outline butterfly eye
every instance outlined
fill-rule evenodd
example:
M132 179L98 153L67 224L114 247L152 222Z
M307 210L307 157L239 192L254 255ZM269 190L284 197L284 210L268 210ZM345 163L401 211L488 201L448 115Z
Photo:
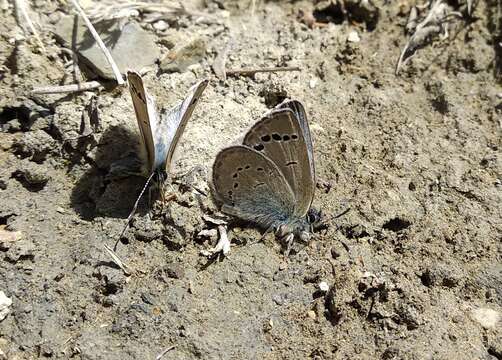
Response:
M264 146L262 144L258 144L254 146L254 149L258 151L262 151L264 148Z
M269 135L265 135L261 137L261 140L265 142L269 142L271 139L271 137Z
M239 184L238 183L234 183L233 186L234 189L238 188Z
M296 134L292 134L294 135L291 135L291 139L295 140L299 138L298 137Z
M282 139L284 140L282 141L289 141L290 139L291 138L287 135L283 135Z
M246 171L248 169L250 169L250 165L246 165L245 167Z
M276 133L272 134L272 138L276 141L280 141L281 140L281 136L278 134L274 134Z

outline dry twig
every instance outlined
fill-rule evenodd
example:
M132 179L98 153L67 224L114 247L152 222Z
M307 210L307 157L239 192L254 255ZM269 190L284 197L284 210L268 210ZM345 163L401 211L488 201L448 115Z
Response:
M292 67L279 67L257 68L252 68L236 69L226 70L226 74L229 75L233 75L252 76L257 73L274 72L298 71L302 70L296 66L294 66Z
M116 79L117 83L120 85L124 84L125 82L121 74L119 69L109 51L92 24L76 0L71 0L71 1L79 14L81 16L96 42L103 52L107 60L111 67Z
M126 265L116 254L110 247L105 244L104 243L104 247L107 252L110 256L115 264L121 268L126 276L127 276L131 275L131 271L129 270L129 266Z
M43 94L51 94L72 93L86 91L100 88L104 87L99 82L95 81L89 81L91 82L86 82L78 84L74 84L58 86L49 86L35 87L31 92L32 95Z
M45 47L39 36L39 35L33 23L30 18L24 2L24 0L14 0L14 4L16 12L16 18L20 27L26 32L26 29L22 22L20 18L23 17L27 24L29 29L35 38L39 45L41 49L45 52Z
M168 352L174 349L175 349L176 346L174 345L172 346L171 346L162 351L155 359L155 360L159 360Z

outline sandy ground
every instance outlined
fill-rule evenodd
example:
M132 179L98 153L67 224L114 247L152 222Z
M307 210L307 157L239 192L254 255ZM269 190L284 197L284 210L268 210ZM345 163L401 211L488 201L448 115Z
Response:
M174 170L177 175L196 169L168 188L177 197L163 206L144 203L116 252L134 271L129 277L112 262L102 245L112 246L145 180L136 174L141 165L137 125L127 87L113 87L76 94L30 95L33 86L71 83L71 65L50 31L59 18L71 12L70 5L38 0L30 11L37 16L45 52L39 50L33 36L21 38L11 6L1 11L0 39L0 236L0 288L12 301L9 314L0 324L0 359L152 359L174 345L161 359L502 359L502 167L501 146L502 102L496 46L497 3L480 1L471 20L453 21L449 40L438 41L422 50L395 77L394 67L407 38L403 33L411 1L378 3L378 16L369 23L353 17L310 27L298 20L300 12L310 14L314 4L306 1L256 2L253 14L247 1L209 1L187 5L209 16L181 16L172 20L166 30L156 30L141 17L129 18L154 36L163 56L176 46L203 39L203 57L184 72L149 71L144 79L160 106L172 106L198 78L208 77L211 81L184 134ZM272 235L257 243L260 232L234 219L228 219L232 248L229 256L212 262L199 253L215 243L197 235L202 229L217 228L202 216L220 216L216 204L186 184L208 191L209 170L217 152L243 135L246 129L285 96L301 100L307 109L313 137L318 181L314 203L328 219L349 209L346 214L328 223L308 245L297 243L290 257L282 256L281 245ZM261 74L218 80L210 66L231 38L235 40L227 61L227 68L299 66L302 71ZM96 94L98 121L91 135L76 140L90 101ZM352 31L358 32L360 42L347 41ZM322 281L330 285L327 293L318 288ZM17 230L15 242L4 239ZM452 1L452 9L466 10ZM323 22L327 14L316 14Z

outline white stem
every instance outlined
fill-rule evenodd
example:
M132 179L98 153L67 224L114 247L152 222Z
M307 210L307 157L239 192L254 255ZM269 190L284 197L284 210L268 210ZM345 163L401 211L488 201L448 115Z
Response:
M125 82L116 64L106 46L95 29L90 21L76 0L71 0L76 9L79 14L83 19L92 35L100 48L103 52L107 60L111 67L116 79L117 83L120 85L124 84Z

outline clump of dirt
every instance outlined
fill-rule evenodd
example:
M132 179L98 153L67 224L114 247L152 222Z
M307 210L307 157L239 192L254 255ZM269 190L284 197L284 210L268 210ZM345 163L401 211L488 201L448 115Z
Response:
M51 35L60 20L73 12L69 3L37 1L29 11L45 47L18 26L13 6L6 2L1 6L0 79L0 290L12 300L7 317L0 322L0 359L154 359L168 348L162 359L306 359L360 358L365 359L502 359L502 231L501 88L498 77L500 24L493 2L477 2L472 18L451 23L450 38L422 48L395 76L395 64L406 41L405 28L411 2L193 1L165 12L133 8L117 24L136 23L154 39L161 54L153 70L146 73L145 82L161 107L173 106L197 80L207 76L211 81L184 132L165 203L144 200L116 252L129 269L128 275L110 258L103 245L113 246L144 183L144 163L134 111L127 88L84 73L105 86L78 93L32 94L33 86L73 84L73 58ZM220 149L234 142L267 110L285 98L299 99L306 106L314 142L317 183L314 205L328 220L308 244L296 243L290 257L283 257L280 242L270 235L258 243L261 233L238 220L223 217L212 200L208 179L214 157ZM232 247L228 257L207 258L200 253L216 244L218 219L226 218ZM164 71L157 65L187 44L200 44L195 59L183 59L183 65ZM212 63L229 42L226 81L212 74ZM247 76L235 75L235 70L286 67L301 71L257 72ZM86 12L105 11L97 1L85 1Z

